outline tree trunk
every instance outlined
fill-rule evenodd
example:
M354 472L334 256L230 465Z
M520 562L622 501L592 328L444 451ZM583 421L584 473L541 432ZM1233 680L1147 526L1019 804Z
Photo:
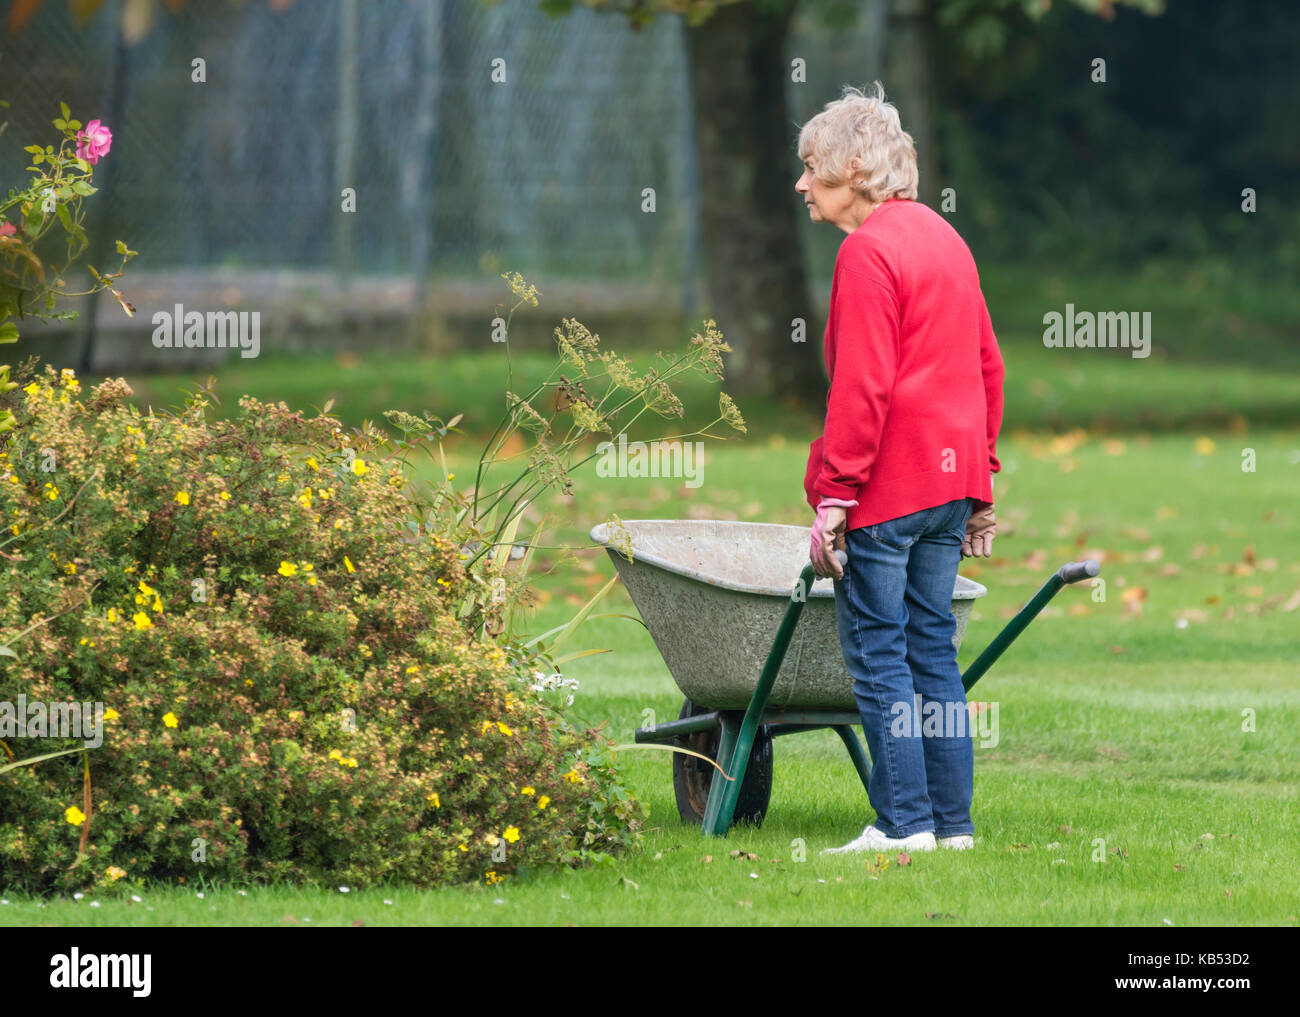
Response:
M918 160L919 186L918 200L937 209L939 189L937 144L932 101L932 79L928 41L932 26L929 0L891 0L886 35L885 85L888 99L898 106L903 127L915 140Z
M794 4L790 3L775 11L746 2L722 6L699 27L687 29L701 186L700 207L711 315L734 351L727 364L730 387L747 394L786 397L790 403L815 407L824 401L826 388L821 348L825 312L810 300L797 224L803 205L793 186L800 172L785 95L788 66L785 44ZM798 317L806 323L804 342L792 342L792 321Z

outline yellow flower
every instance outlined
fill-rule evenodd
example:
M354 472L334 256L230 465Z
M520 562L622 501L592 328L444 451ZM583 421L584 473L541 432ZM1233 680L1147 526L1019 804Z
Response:
M253 679L245 679L244 684L248 687L253 687L254 683Z
M328 754L328 758L332 760L337 760L342 758L342 754L340 750L336 749L332 749Z
M509 736L513 735L513 731L504 723L499 721L497 723L498 730L504 735Z
M504 831L502 836L508 843L516 843L520 838L520 833L517 827L511 826Z
M297 571L297 567L293 564L286 561L282 561L277 571L280 575L288 577L296 575Z
M369 470L364 460L358 458L354 458L352 466L352 470L357 476L361 476Z
M164 725L170 728L178 728L178 719L173 712L170 711L163 716Z
M290 479L289 474L285 473L280 473L277 478L277 483L283 484L288 483Z
M436 808L440 808L440 798L437 792L433 792L427 796L427 800Z
M40 385L34 381L24 388L23 391L30 395L37 395L40 391Z
M531 786L526 786L521 790L521 794L531 796L536 794L535 789Z
M153 605L151 609L157 613L163 613L163 607L160 598L155 596Z
M579 783L583 781L583 777L577 773L576 769L572 769L564 775L564 779L565 779L572 783Z
M75 563L70 562L65 565L64 569L67 574L71 575L76 573L76 567Z
M312 503L312 489L309 485L297 499L304 508L310 508Z
M112 623L117 621L117 613L115 608L110 608L107 613L107 620Z
M485 838L486 843L491 846L495 846L500 840L493 834L487 834Z
M58 487L51 483L46 483L45 486L46 490L45 497L52 501L58 499L59 495Z
M150 587L142 580L139 584L138 588L141 593L147 596L152 596L156 595L156 591ZM143 602L138 599L137 597L137 602Z
M109 708L105 710L103 717L104 720L115 720L119 718L119 715L116 710L112 708Z
M65 811L65 817L67 822L75 826L80 826L85 820L85 815L76 805L68 807Z
M544 810L551 801L550 797L546 795L542 795L538 800L537 806L539 810Z
M485 873L485 879L489 886L502 881L503 881L504 877L499 875L493 870Z
M420 669L418 665L412 665L405 669L405 674L410 674L417 673Z
M127 875L126 871L116 866L109 866L106 872L106 876L113 882Z
M457 846L463 852L468 852L468 846L462 843Z
M492 721L484 720L481 725L480 734L486 733L488 729L492 726Z
M231 497L227 491L223 490L219 496L223 501L228 501Z
M348 767L355 768L358 764L357 759L350 757L344 761Z
M344 559L345 566L348 573L354 573L355 569L348 556L345 554Z
M306 461L307 464L312 470L317 471L319 470L319 466L317 462L314 457L309 456Z
M190 498L188 492L180 491L175 494L174 500L179 504L183 506L190 504Z
M133 617L134 624L137 630L143 630L154 626L148 615L143 612L136 612Z

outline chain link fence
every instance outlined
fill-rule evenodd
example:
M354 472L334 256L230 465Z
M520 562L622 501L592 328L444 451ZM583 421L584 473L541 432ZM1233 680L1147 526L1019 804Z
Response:
M79 27L64 0L47 0L22 33L0 36L0 97L10 100L0 168L5 188L23 178L23 145L54 140L49 122L65 100L79 120L103 119L114 132L112 189L87 201L90 230L141 251L128 270L135 286L159 273L227 271L264 279L270 270L337 272L354 280L413 275L433 281L487 279L507 269L592 284L643 283L689 312L698 296L700 247L692 101L682 20L665 15L636 32L621 15L577 7L565 17L550 17L532 0L511 0L490 6L475 0L299 0L279 11L265 3L192 0L177 12L159 5L150 32L130 46L120 36L121 0L107 0L89 23ZM797 20L790 53L807 64L807 83L790 83L791 112L801 121L837 95L840 83L867 81L880 48L870 11L849 28L823 26L807 11ZM654 215L643 211L645 188L654 188ZM791 123L791 184L799 172ZM345 187L354 191L355 213L344 212Z

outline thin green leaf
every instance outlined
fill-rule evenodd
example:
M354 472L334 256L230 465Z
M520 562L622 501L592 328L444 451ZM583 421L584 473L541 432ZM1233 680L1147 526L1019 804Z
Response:
M66 750L33 757L7 764L4 766L0 767L0 774L2 774L22 766L31 765L44 761L62 756L85 751L82 747Z
M553 653L566 643L576 632L599 601L619 580L619 576L616 573L574 616L562 629L554 641L548 648L549 652Z

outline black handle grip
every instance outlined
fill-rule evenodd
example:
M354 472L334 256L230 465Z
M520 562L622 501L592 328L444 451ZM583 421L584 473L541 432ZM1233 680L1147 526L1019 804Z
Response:
M1064 583L1074 583L1087 578L1096 577L1100 572L1100 564L1094 559L1088 559L1083 561L1067 563L1058 570L1057 574Z

